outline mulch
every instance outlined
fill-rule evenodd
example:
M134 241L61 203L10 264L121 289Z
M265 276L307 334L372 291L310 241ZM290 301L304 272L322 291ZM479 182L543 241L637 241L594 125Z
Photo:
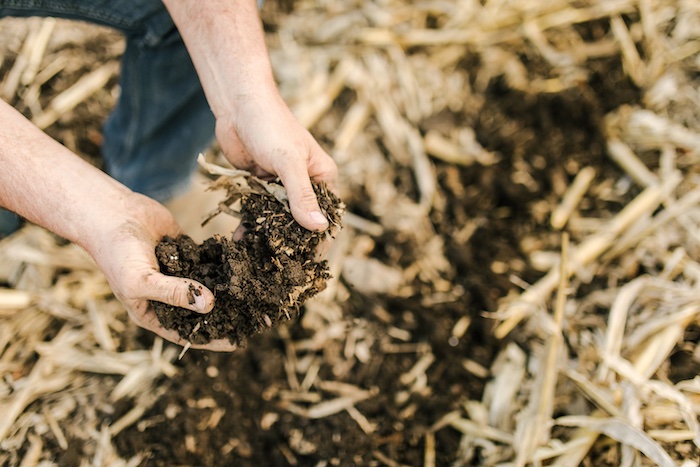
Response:
M192 465L673 465L696 466L700 457L699 380L700 184L700 9L694 1L661 0L364 2L344 0L333 2L299 2L288 12L267 1L263 14L274 68L285 100L337 162L341 173L338 192L348 209L326 259L333 279L290 321L250 338L245 349L229 354L186 351L133 326L86 252L33 225L0 243L0 465ZM0 24L0 94L47 132L81 155L99 165L100 126L118 94L116 79L122 43L114 31L35 17L29 20L4 19ZM209 160L222 161L213 148Z

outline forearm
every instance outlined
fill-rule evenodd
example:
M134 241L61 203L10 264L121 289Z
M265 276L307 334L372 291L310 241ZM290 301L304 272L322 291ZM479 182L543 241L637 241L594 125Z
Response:
M229 118L235 112L240 100L277 98L276 89L262 27L259 17L255 0L163 0L183 38L199 76L210 105L217 118Z
M0 100L0 205L82 246L92 253L99 241L99 233L125 220L126 203L131 191L77 156L37 128L8 104Z

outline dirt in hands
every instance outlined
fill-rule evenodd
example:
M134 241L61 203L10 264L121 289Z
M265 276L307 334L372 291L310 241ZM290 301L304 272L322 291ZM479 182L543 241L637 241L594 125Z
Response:
M220 236L209 238L200 245L187 236L166 237L156 246L156 255L162 272L167 275L189 278L202 283L214 293L215 303L212 312L203 314L158 302L152 302L157 318L166 329L175 329L182 338L194 344L205 344L212 340L224 339L243 347L247 338L276 326L280 321L291 319L297 315L302 303L325 288L326 281L330 276L326 262L316 260L318 246L328 239L339 225L343 207L339 199L322 184L314 187L321 207L332 225L329 231L317 232L304 229L293 218L279 185L272 184L249 177L246 184L230 183L224 187L228 189L227 206L241 200L241 224L243 231L242 239L236 241ZM202 291L191 285L188 296L189 303L193 304Z

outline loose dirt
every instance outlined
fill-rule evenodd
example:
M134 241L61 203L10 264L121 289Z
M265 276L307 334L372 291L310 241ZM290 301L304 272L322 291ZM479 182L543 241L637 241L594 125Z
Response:
M659 1L632 6L601 2L547 2L546 8L536 2L476 2L466 11L438 1L407 10L407 2L383 2L379 16L375 2L335 2L326 16L321 5L305 5L288 18L269 13L266 25L282 88L315 136L339 163L342 199L362 223L348 226L335 242L342 247L325 294L299 305L324 285L329 270L302 259L320 238L303 237L285 210L266 212L276 201L262 192L229 199L221 210L242 209L246 234L240 242L217 236L200 245L186 238L166 239L157 250L163 269L199 280L215 292L218 309L206 318L183 310L160 309L161 320L195 343L222 336L247 347L232 353L190 351L176 361L182 347L160 341L128 320L80 268L63 273L42 300L21 315L2 313L9 341L4 354L22 357L23 367L11 360L4 381L17 400L36 361L56 369L53 379L34 386L42 390L57 378L67 377L66 389L38 397L17 420L9 465L26 464L43 444L42 462L70 465L104 463L150 466L500 465L515 462L526 425L545 385L540 383L552 329L549 319L530 319L500 341L493 335L499 304L539 281L562 250L562 232L550 225L550 216L582 169L593 168L597 176L566 227L575 246L603 228L643 190L608 156L609 129L630 130L636 127L609 122L639 108L696 129L696 93L683 88L695 84L696 59L653 49L662 43L686 54L696 37L681 37L697 16L683 17L686 2ZM697 242L684 240L684 226L669 235L654 234L623 258L610 257L582 269L568 287L561 369L588 378L594 392L615 402L621 390L634 398L618 408L661 436L688 433L688 420L653 420L676 405L659 394L636 390L626 376L599 381L600 357L616 292L637 277L679 274L672 260L678 252L696 269ZM60 118L48 131L62 142L99 162L97 104L105 116L117 94L106 88L93 101ZM695 153L663 138L664 147L649 146L649 128L641 133L619 134L652 172L664 177L681 169L690 183L697 175ZM661 388L685 381L688 396L696 397L691 380L698 372L698 323L691 324L650 381ZM345 259L376 261L405 281L385 294L361 289L344 270ZM550 418L596 414L598 408L569 376L559 375ZM607 436L599 436L580 465L621 465L631 452ZM671 294L652 287L651 298L634 302L626 329L642 329L662 310L657 301ZM700 456L691 439L661 444L678 464ZM96 359L100 374L78 370L73 358L56 367L54 349ZM432 132L453 145L431 148L428 171L410 143L427 143ZM569 443L583 430L554 425L549 446L557 450ZM20 274L31 285L46 278L45 265L28 264ZM435 194L430 210L420 211L420 222L405 224L426 191ZM64 73L46 82L54 96L66 87ZM512 395L497 383L522 370ZM631 79L637 58L653 79ZM677 285L695 284L695 270L677 277ZM116 363L114 374L103 375L106 355ZM560 459L539 459L541 464L579 465ZM619 51L620 37L632 39L634 47ZM15 61L5 58L0 75L9 74ZM390 282L380 273L365 278L372 283ZM86 340L65 344L77 329ZM6 259L21 251L6 243ZM106 322L112 339L96 331ZM636 343L622 357L638 355ZM436 183L421 186L423 174ZM574 25L558 27L568 17Z
M152 452L143 465L167 465L170 461L202 466L226 462L247 465L383 465L382 456L405 465L423 465L424 435L436 421L436 415L459 409L467 400L481 399L487 379L466 371L465 360L489 368L503 342L493 338L493 321L483 317L482 310L495 309L497 300L514 288L509 279L512 270L499 271L487 266L499 261L511 265L526 264L519 240L548 231L547 220L533 215L533 203L551 196L555 172L570 179L583 164L611 172L620 171L604 157L601 134L604 105L613 96L636 96L633 86L621 77L621 63L610 60L599 64L608 76L595 91L561 93L553 96L529 96L504 88L497 79L488 87L482 113L463 123L476 126L478 140L489 150L499 151L503 159L494 166L475 169L436 163L440 190L449 201L444 211L431 217L433 227L443 239L454 267L450 280L464 287L465 295L459 302L427 305L418 297L371 297L353 290L341 309L370 335L378 337L373 348L379 355L366 364L356 365L343 374L342 382L366 389L376 388L378 395L355 406L375 426L369 434L346 412L315 420L283 409L289 377L286 367L290 352L283 344L310 341L314 335L295 320L284 328L290 337L283 339L271 332L251 338L247 350L228 355L188 353L179 364L184 376L172 381L169 395L160 399L144 418L157 417L175 406L180 411L173 419L150 428L126 430L114 440L121 453ZM401 376L415 364L414 355L378 350L395 327L410 332L410 343L427 345L438 359L427 374L429 390L413 394L405 404L398 400ZM418 247L396 232L387 231L376 243L371 255L389 261L393 251L400 251L399 262L412 263ZM450 465L460 457L459 434L451 429L436 432L437 465ZM513 175L524 153L540 155L541 163L533 172L533 185L527 190ZM322 380L335 380L335 360L342 360L344 349L328 346L318 376ZM449 339L456 322L468 315L472 322L466 334L456 341ZM471 219L480 226L466 244L459 239L458 228ZM180 439L190 435L197 446L188 450L184 444L163 444L163 440ZM348 198L348 210L360 213L365 202L358 196ZM527 280L534 280L539 273L525 267L516 273ZM212 430L207 425L219 410L226 414ZM211 400L211 408L192 405L197 400Z
M156 255L163 273L167 275L190 278L207 286L215 294L215 306L209 314L203 314L153 301L154 310L162 325L168 329L176 329L181 337L195 344L204 344L212 340L225 338L239 346L244 346L248 337L274 327L282 320L289 320L298 315L301 304L324 288L330 275L326 261L316 261L318 245L331 237L329 232L315 232L304 229L294 220L286 202L264 188L282 188L250 177L246 193L239 193L237 185L231 185L228 194L230 201L241 196L242 238L237 241L219 236L209 238L199 245L186 235L175 238L165 237L156 248ZM342 202L322 184L314 186L322 210L327 214L333 232L340 224ZM190 303L194 303L195 297L202 292L191 285Z

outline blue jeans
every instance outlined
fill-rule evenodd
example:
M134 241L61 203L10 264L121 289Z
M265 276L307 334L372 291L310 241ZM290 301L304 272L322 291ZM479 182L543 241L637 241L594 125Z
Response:
M0 16L50 16L87 21L116 28L126 36L126 47L122 60L120 79L121 93L116 106L104 125L103 159L106 172L133 190L142 193L162 202L186 188L196 167L196 156L214 140L215 121L186 48L171 18L160 0L0 0ZM12 213L0 211L0 238L19 227L19 219Z

